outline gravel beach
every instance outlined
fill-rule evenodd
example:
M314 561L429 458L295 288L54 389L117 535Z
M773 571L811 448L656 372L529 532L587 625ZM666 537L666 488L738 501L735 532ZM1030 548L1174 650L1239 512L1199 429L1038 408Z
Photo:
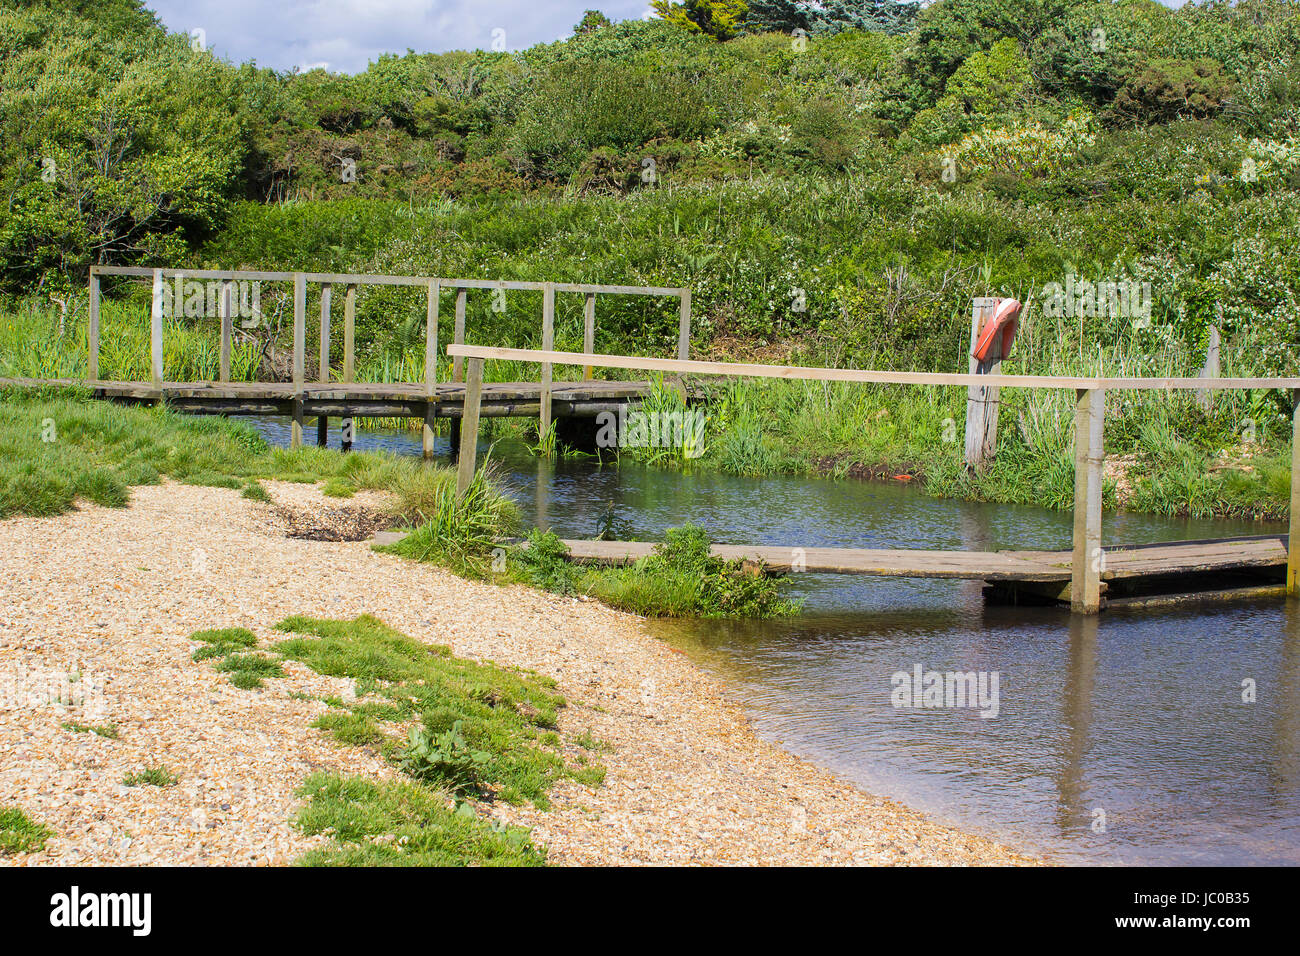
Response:
M366 541L323 541L291 537L294 511L383 509L383 496L363 493L345 502L322 497L315 486L266 482L275 505L243 500L236 491L169 484L133 489L129 508L105 509L87 505L60 517L3 520L0 570L0 806L17 805L55 832L41 852L0 859L21 865L102 864L284 865L319 843L291 827L300 781L315 769L388 777L396 772L372 751L342 747L310 724L327 706L300 695L348 695L349 684L287 661L287 678L242 691L209 664L192 662L190 633L206 628L247 627L265 644L279 638L271 626L291 614L344 618L369 613L417 639L449 645L457 655L530 668L554 678L569 703L559 720L567 739L586 732L608 744L606 782L594 791L570 779L555 785L552 811L493 805L499 818L531 827L555 864L1026 864L1035 862L989 840L942 826L897 803L874 797L758 739L718 682L645 630L639 618L587 601L463 580L438 569L372 551ZM124 786L123 775L159 764L180 777L172 787ZM64 722L117 727L116 739L65 729Z

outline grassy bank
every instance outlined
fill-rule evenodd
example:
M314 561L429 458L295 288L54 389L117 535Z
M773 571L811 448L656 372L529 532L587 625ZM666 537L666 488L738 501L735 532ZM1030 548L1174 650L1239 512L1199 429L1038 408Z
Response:
M368 616L347 621L292 617L275 625L286 637L261 652L251 652L257 638L243 629L196 632L195 660L214 659L237 686L254 690L260 683L241 683L242 660L255 656L261 662L252 673L266 675L283 660L299 661L321 675L352 680L356 689L354 700L328 699L331 708L313 724L343 745L370 747L385 757L401 773L398 780L374 780L318 772L305 779L300 793L308 801L294 822L305 835L329 834L328 846L305 855L299 862L306 865L538 865L545 862L545 849L532 843L526 830L494 821L488 809L494 800L549 809L548 789L565 776L594 788L604 780L604 770L593 758L600 745L584 735L566 742L557 730L558 715L565 705L552 680L530 672L457 658L446 647L420 643Z
M393 493L395 515L417 522L455 480L451 468L428 467L416 459L384 453L342 453L313 447L290 450L272 448L248 425L230 420L180 415L159 407L132 407L91 400L78 390L0 391L0 518L18 514L49 516L69 510L79 498L110 508L128 504L131 486L157 484L165 478L189 484L240 489L246 497L265 500L261 479L303 482L325 482L326 492L342 497L365 488Z

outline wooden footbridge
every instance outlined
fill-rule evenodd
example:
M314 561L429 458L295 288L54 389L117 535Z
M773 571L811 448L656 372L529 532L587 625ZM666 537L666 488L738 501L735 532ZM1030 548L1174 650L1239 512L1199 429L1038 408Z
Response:
M719 556L757 562L775 570L981 580L990 596L1018 600L1068 602L1075 612L1094 614L1107 604L1159 602L1171 598L1285 593L1300 598L1300 378L1127 378L1002 375L993 365L966 373L930 373L692 361L689 357L690 293L688 289L531 282L302 273L157 270L95 266L91 270L86 384L97 397L125 402L162 401L182 411L214 414L287 414L293 418L293 444L301 444L305 418L318 418L318 442L325 443L324 421L331 415L423 418L425 457L432 456L432 424L438 416L452 419L459 460L458 487L464 490L475 472L480 417L498 415L536 415L544 431L557 415L584 417L638 402L649 386L643 381L597 381L592 370L602 368L689 375L956 387L968 389L968 446L987 446L999 388L1063 389L1075 392L1075 498L1073 547L1068 551L959 551L713 546ZM1290 534L1102 548L1101 540L1103 436L1107 392L1114 390L1180 390L1285 389L1294 403ZM428 296L424 382L373 384L355 382L354 323L356 288L363 284L425 287ZM232 283L240 280L293 282L293 381L285 383L231 383ZM163 282L177 277L219 283L221 331L220 382L166 383L163 373ZM104 274L153 278L151 325L152 378L150 382L108 382L99 380L99 282ZM601 294L672 296L681 302L677 358L662 359L595 353L595 300ZM465 345L466 292L472 289L542 292L542 350ZM584 295L584 352L552 350L556 293ZM567 541L573 560L624 564L650 552L648 543ZM320 382L306 382L306 283L320 284ZM451 382L437 382L439 309L443 291L456 293ZM344 359L341 381L331 381L331 305L334 286L344 288ZM484 363L490 359L538 364L538 382L484 383ZM555 382L552 373L555 365L584 368L582 382ZM0 388L68 384L67 380L0 380ZM972 341L980 325L978 303Z

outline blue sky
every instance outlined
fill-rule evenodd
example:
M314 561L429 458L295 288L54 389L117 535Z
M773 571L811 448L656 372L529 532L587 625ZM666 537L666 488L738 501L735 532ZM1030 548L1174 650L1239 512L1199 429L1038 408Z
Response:
M155 0L148 4L172 32L188 33L201 28L207 47L217 55L233 62L257 61L258 65L283 70L321 66L334 72L358 72L383 52L435 52L473 48L515 50L567 36L587 8L599 9L614 21L648 16L649 0L282 0ZM1183 0L1163 0L1170 6L1180 5Z
M181 0L145 0L171 32L187 33L202 28L208 48L221 58L236 62L254 60L261 66L283 70L319 66L338 72L358 72L383 52L434 52L475 48L516 50L569 35L585 9L596 8L615 20L638 18L648 13L648 0L447 0Z

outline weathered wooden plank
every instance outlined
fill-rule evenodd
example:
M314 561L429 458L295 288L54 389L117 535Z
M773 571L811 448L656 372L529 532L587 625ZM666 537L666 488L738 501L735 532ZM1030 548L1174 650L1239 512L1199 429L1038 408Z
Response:
M1071 565L1071 608L1075 613L1096 614L1100 609L1100 584L1104 560L1101 544L1102 478L1105 392L1100 389L1081 389L1077 394L1074 441L1075 485L1073 543Z
M995 452L999 394L997 386L968 386L964 452L966 467L983 471ZM982 361L974 355L979 336L986 322L990 321L995 313L999 299L991 297L978 297L972 300L972 317L968 364L968 373L986 377L995 374L1002 360L1001 352Z
M689 350L691 323L691 289L682 289L680 293L679 324L678 359L682 361L689 361Z
M87 381L94 382L99 379L100 338L100 302L101 298L100 279L92 270L89 276L89 294L87 340Z
M589 293L585 296L584 307L584 352L588 354L594 354L595 328L595 301L596 297L594 293ZM583 376L584 380L593 380L593 367L589 364L584 366Z
M294 309L294 332L292 364L293 370L293 384L295 393L292 425L291 430L291 447L296 448L301 447L303 440L303 412L301 398L305 377L305 344L306 332L305 327L306 293L305 277L303 273L295 273L294 278L293 305Z
M163 292L163 270L153 270L153 279L151 313L151 366L152 384L155 389L160 388L164 379L163 340L163 318L162 314Z
M457 494L462 496L472 481L476 467L476 452L478 436L480 405L484 363L482 359L472 358L468 364L468 379L458 458L457 483Z
M1286 577L1287 593L1294 598L1300 598L1300 389L1292 394L1293 407L1293 431L1287 571Z
M344 311L344 362L343 381L349 383L353 382L355 377L355 309L357 286L354 282L346 285Z
M457 289L455 308L453 335L453 343L460 345L465 343L465 332L467 297L467 289ZM464 357L457 356L453 358L452 375L452 382L464 382Z
M552 364L544 361L541 365L541 379L539 397L541 408L539 419L539 436L544 437L549 430L552 420L552 406L551 399L553 372ZM552 284L546 283L543 292L542 340L543 351L549 351L553 348L554 330L555 289Z
M233 284L231 280L222 280L219 299L220 325L220 340L219 379L223 382L229 382L231 375L231 355L233 331L233 304L232 300Z
M331 313L332 305L332 284L326 283L321 287L320 305L319 368L319 381L327 384L330 380Z

